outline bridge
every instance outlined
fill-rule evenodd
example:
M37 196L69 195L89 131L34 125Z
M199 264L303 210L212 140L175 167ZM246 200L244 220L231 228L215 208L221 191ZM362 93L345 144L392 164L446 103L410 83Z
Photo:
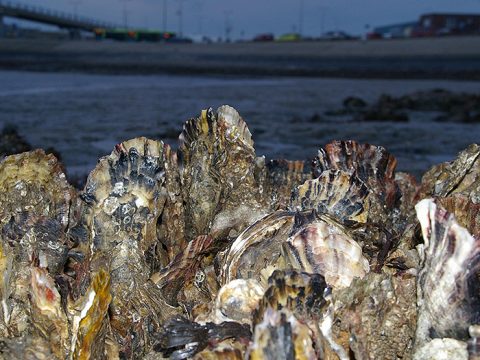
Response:
M63 29L67 29L71 31L83 31L92 32L96 29L100 28L105 29L120 27L115 24L108 22L100 21L86 17L74 15L72 14L44 8L42 7L23 4L18 2L4 1L0 0L0 28L2 27L3 21L3 17L9 17L27 20L57 26Z

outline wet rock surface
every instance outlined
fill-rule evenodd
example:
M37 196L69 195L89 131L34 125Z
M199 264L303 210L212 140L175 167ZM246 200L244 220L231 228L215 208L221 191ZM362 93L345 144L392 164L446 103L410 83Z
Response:
M480 97L476 94L458 93L440 89L433 90L417 92L412 94L396 97L385 94L379 97L377 101L370 104L358 97L349 97L343 100L343 108L327 113L330 115L346 115L351 117L356 121L380 121L407 122L411 119L409 113L416 112L420 112L431 113L433 120L439 122L474 123L480 122Z
M435 358L435 353L462 360L476 355L477 327L480 317L480 295L477 278L480 274L479 203L480 146L473 144L458 155L456 160L433 167L418 184L410 174L396 172L396 159L383 147L351 141L334 141L320 148L311 167L307 170L303 161L272 160L258 157L246 123L235 109L224 105L217 110L209 109L185 123L178 152L157 139L137 138L119 143L108 156L101 158L80 192L70 185L56 156L38 150L5 157L0 163L0 357L6 359L154 359L158 358L233 359L412 359ZM350 99L345 105L354 109L366 107L359 99Z

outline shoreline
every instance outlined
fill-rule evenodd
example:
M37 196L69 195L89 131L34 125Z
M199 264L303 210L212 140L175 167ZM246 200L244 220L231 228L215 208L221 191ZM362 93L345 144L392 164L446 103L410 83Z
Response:
M275 43L179 44L98 42L94 41L20 40L0 39L0 69L5 70L52 72L70 72L137 75L156 74L191 75L225 75L262 77L271 76L327 77L345 78L480 80L480 37L454 38L320 42Z

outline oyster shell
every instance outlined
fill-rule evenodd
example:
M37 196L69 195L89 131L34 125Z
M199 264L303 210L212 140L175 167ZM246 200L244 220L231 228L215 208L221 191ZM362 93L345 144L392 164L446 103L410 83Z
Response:
M40 336L44 338L49 342L52 353L59 359L66 358L69 352L69 335L67 317L61 305L61 298L59 293L56 288L53 280L45 269L39 268L31 268L31 308L33 324Z
M314 209L320 214L329 214L341 222L352 221L364 223L366 220L366 215L365 208L368 204L366 199L369 194L369 191L363 181L357 178L354 174L339 170L326 170L313 180L308 180L293 191L291 199L290 208L292 211L309 210Z
M438 165L429 170L422 178L422 183L421 194L422 198L434 196L442 197L446 197L452 194L458 193L468 196L473 203L480 204L480 146L476 144L472 144L468 148L461 152L455 160L451 162Z
M344 354L353 353L353 357L358 359L369 358L396 359L400 358L411 359L415 334L417 311L415 302L416 294L416 278L408 273L398 275L380 274L371 272L362 279L355 279L348 288L332 292L333 313L332 318L332 338L334 343L342 347ZM328 343L324 345L326 359L336 358L338 349L333 349Z
M0 228L1 244L0 265L2 269L1 285L2 321L0 325L0 333L2 337L16 337L29 333L32 329L30 325L36 320L30 317L31 308L29 298L31 283L31 265L35 262L43 268L47 268L51 274L56 275L62 270L68 256L68 243L66 235L69 226L71 203L75 200L76 192L67 182L61 166L53 155L47 155L41 150L9 156L0 161Z
M160 352L172 359L183 359L190 358L207 347L210 343L221 342L227 339L233 339L249 341L251 337L251 333L248 327L235 322L225 322L218 324L209 323L202 325L190 321L184 318L174 318L163 327L162 332L158 334L158 340L154 347L155 351Z
M82 197L84 203L83 222L88 239L89 249L82 248L85 257L92 257L88 260L90 271L94 272L106 268L110 274L110 285L112 296L110 307L110 321L114 335L119 343L122 356L127 357L140 356L151 346L152 336L164 321L178 312L164 301L159 288L149 281L152 271L168 260L169 254L162 253L162 237L157 238L157 225L168 204L167 183L178 177L175 167L170 148L162 143L144 138L137 138L117 145L112 154L101 159L96 167L89 176ZM180 226L179 234L183 225L179 221L172 224L173 228ZM175 245L179 248L183 246L181 242ZM161 252L154 251L152 257L152 248Z
M265 159L261 157L261 167L263 170L262 179L260 182L261 192L266 199L265 201L268 205L270 211L285 210L289 207L292 190L310 178L310 175L304 172L304 161L270 160L265 165Z
M269 277L275 269L281 266L282 261L282 243L286 241L295 223L295 213L284 211L277 211L256 222L242 232L231 245L221 263L221 272L220 274L221 284L224 285L237 278L248 279L252 278L257 280L261 285L266 285Z
M261 298L263 297L265 289L254 279L235 279L223 286L219 291L216 299L213 317L215 323L219 323L227 321L235 321L243 324L247 324L251 325L252 317L253 313L256 309Z
M100 359L105 358L105 352L107 348L106 339L106 334L108 326L108 308L112 298L110 291L110 276L106 271L102 270L94 276L91 284L85 296L70 306L71 326L72 333L70 346L73 359Z
M451 338L461 340L465 340L469 337L467 332L469 325L477 323L480 316L480 301L476 273L479 268L479 262L480 240L474 238L455 221L454 217L442 208L432 199L424 199L416 205L417 216L421 224L424 244L419 246L419 252L422 260L421 267L418 277L418 318L416 334L416 348L420 347L433 338Z
M222 106L214 113L213 109L204 110L199 118L187 121L180 137L180 152L183 163L182 184L186 202L185 207L186 231L187 239L191 240L200 235L210 234L215 238L225 238L232 230L237 234L250 224L265 214L264 205L259 202L259 195L258 184L255 178L256 166L256 158L250 133L246 124L234 108L227 106Z
M279 310L285 308L292 312L298 319L305 321L312 319L318 319L327 303L325 296L331 291L322 275L316 274L312 274L290 270L286 271L276 270L268 280L269 287L265 292L253 316L254 324L257 324L263 321L265 312L269 308Z
M159 272L152 275L151 280L161 289L162 294L169 303L175 306L178 304L178 295L182 288L184 288L194 282L195 286L200 287L204 281L205 276L200 266L204 256L206 256L211 250L211 246L214 240L209 236L200 236L189 242L186 248L182 253L178 254L174 260L166 267ZM200 298L196 297L194 301L198 302ZM211 300L211 294L207 300Z
M320 149L317 156L313 162L312 169L314 178L320 176L323 171L328 170L341 170L347 172L352 171L361 180L366 183L369 190L376 195L376 199L381 207L386 207L387 210L393 207L397 199L397 191L394 180L395 175L396 159L382 147L368 144L360 144L354 141L335 141L326 145L324 149ZM383 209L370 209L370 216L379 216L386 211Z
M252 342L248 350L250 359L275 359L279 358L312 359L319 358L319 350L315 346L319 338L318 322L327 303L324 296L329 290L322 276L317 274L300 273L295 271L280 271L276 270L269 279L269 286L253 317L254 331Z
M463 360L472 359L468 357L467 347L464 342L453 339L446 338L444 339L434 339L426 344L417 351L414 356L412 360L436 360L440 359L459 360Z
M292 314L287 311L277 311L269 307L265 312L263 321L256 325L251 345L248 350L248 359L255 360L298 359L304 359L313 360L318 358L314 348L314 343L310 329L305 325L298 321Z
M363 278L370 270L369 262L363 255L361 247L349 236L342 229L339 225L324 217L321 217L299 228L288 240L285 247L288 261L294 268L311 273L315 273L323 275L327 283L334 288L348 287L354 278Z

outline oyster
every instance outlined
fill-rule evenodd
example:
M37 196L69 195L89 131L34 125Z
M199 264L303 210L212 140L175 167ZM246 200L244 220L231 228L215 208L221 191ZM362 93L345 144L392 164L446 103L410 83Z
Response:
M226 321L235 321L244 324L251 324L252 314L257 307L260 300L264 294L264 289L255 279L235 279L225 285L219 290L215 303L214 313L213 315L215 323L220 323Z
M260 186L261 192L265 198L270 211L285 210L289 207L292 190L310 178L310 175L304 172L304 161L273 160L269 161L265 164L265 159L261 157L261 169L263 169L262 179L260 182Z
M248 350L248 358L252 360L300 359L306 359L310 360L319 359L315 351L311 332L308 327L300 322L290 313L286 311L277 311L269 307L264 315L264 320L260 323L256 325L251 345Z
M35 329L38 331L40 336L48 340L51 350L58 359L66 358L69 352L69 335L67 318L61 305L60 295L56 288L53 280L45 269L39 268L31 268L31 305L32 317Z
M320 149L316 158L314 159L312 169L314 178L319 177L324 170L341 170L347 172L352 171L361 180L366 183L367 187L375 196L375 201L379 203L371 202L370 216L375 218L379 217L394 206L397 199L397 189L394 180L395 175L396 159L382 147L366 144L360 144L354 141L335 141L326 145L324 149ZM378 209L374 207L378 205Z
M458 155L457 159L449 163L444 163L436 166L429 170L422 178L422 183L421 194L422 198L434 196L443 197L457 193L463 194L470 198L471 201L476 204L480 203L480 146L476 144L472 144Z
M35 263L55 276L61 271L68 258L68 242L66 234L69 226L71 205L75 198L76 192L67 182L61 166L53 155L47 155L41 150L9 156L0 163L0 228L1 244L0 248L1 284L2 321L0 323L0 333L2 337L17 337L30 333L32 323L43 320L29 316L32 310L29 299L32 275L30 270ZM50 283L49 288L54 292L55 286ZM48 274L40 277L50 279ZM34 302L40 297L33 297ZM46 324L37 324L41 327Z
M176 306L179 303L177 297L182 288L184 288L193 282L196 286L200 287L205 280L200 267L203 257L210 253L213 240L210 236L200 236L189 242L186 248L182 253L178 254L174 260L166 267L159 272L152 275L151 279L161 290L163 295L169 303ZM198 297L194 299L198 302Z
M324 297L329 290L322 276L317 274L300 273L295 271L275 271L269 279L269 286L254 315L254 331L253 338L248 351L250 359L275 359L279 358L312 359L319 358L320 349L314 345L318 344L320 336L317 324L327 303Z
M252 278L257 280L261 285L266 285L268 279L275 269L282 266L282 243L286 241L295 223L295 213L284 211L277 211L254 223L240 234L231 245L221 263L221 272L220 274L221 284L224 285L237 278L248 279Z
M96 167L89 176L82 197L84 203L83 222L88 239L91 257L88 261L90 270L94 272L105 268L110 274L112 299L109 310L112 329L116 339L119 343L122 356L128 357L139 356L151 346L151 337L164 321L178 312L164 301L159 288L149 281L152 270L162 265L161 258L170 255L162 252L162 237L157 237L157 225L168 204L167 183L178 176L174 167L170 148L162 143L144 138L138 138L117 145L112 154L101 159ZM85 257L89 257L88 249L82 249ZM183 224L179 222L171 225L181 227ZM182 244L176 244L180 249Z
M343 353L353 353L354 358L388 359L411 358L415 336L417 310L415 302L416 294L416 280L413 275L406 273L396 275L384 274L378 274L371 272L362 279L355 279L349 287L338 291L333 291L331 302L333 303L331 336L334 344L343 349ZM324 347L326 359L337 358L338 349L326 343Z
M473 360L469 356L465 343L454 339L447 338L445 339L434 339L426 344L417 351L414 356L412 360L436 360L440 359L459 360Z
M322 275L316 274L312 274L290 270L286 271L276 270L268 280L269 287L265 292L253 316L254 324L257 324L263 321L265 311L269 308L280 310L284 308L290 311L299 319L305 322L310 319L316 319L320 318L324 307L327 303L326 296L331 291Z
M72 334L71 339L70 349L73 359L98 359L105 358L105 352L107 348L106 339L106 335L109 327L107 311L112 298L110 291L110 277L108 273L102 270L94 276L91 285L83 298L70 305L71 327Z
M396 159L381 147L349 141L328 143L315 158L311 175L305 173L303 161L271 160L256 156L249 130L237 111L224 105L215 112L210 108L185 124L181 137L178 154L160 141L138 138L118 144L112 154L101 159L89 176L84 190L79 196L67 182L61 166L54 157L38 151L7 157L0 164L0 359L127 359L131 358L256 359L300 358L305 359L419 359L443 356L459 359L478 358L480 303L478 281L480 252L479 145L471 145L455 161L435 167L423 177L421 189L410 174L395 173ZM426 195L436 197L419 202L415 210L413 204Z
M336 224L332 220L325 217L321 217L299 228L288 240L285 247L289 264L297 269L311 273L315 273L323 275L327 283L335 288L348 287L354 278L362 278L369 272L370 268L368 260L364 257L361 247Z
M248 341L251 337L251 333L248 327L235 322L224 322L220 324L207 323L206 325L201 325L183 318L174 318L165 325L162 332L158 336L158 340L154 348L156 351L161 352L172 359L183 359L190 358L207 347L209 343L220 342L224 340L233 338L239 340Z
M295 189L292 195L290 207L291 210L307 210L314 209L321 214L329 214L341 222L353 221L362 223L366 222L366 214L365 207L369 205L366 199L369 194L369 191L363 181L357 178L354 174L339 170L326 170L313 180L308 180L304 183Z
M476 274L479 269L480 240L472 237L467 230L458 225L453 216L447 212L431 199L424 199L415 206L422 229L424 244L419 246L419 252L422 260L421 267L418 277L418 318L416 334L416 348L420 347L433 338L451 338L465 341L468 337L468 327L472 324L477 324L480 317L480 301Z
M235 109L228 106L222 106L215 113L211 108L202 112L200 118L188 120L180 137L180 153L183 164L182 183L185 200L186 237L189 241L200 235L210 234L215 238L225 238L232 232L237 234L250 224L265 214L264 206L259 200L258 182L255 177L256 167L256 158L250 133L246 124Z

